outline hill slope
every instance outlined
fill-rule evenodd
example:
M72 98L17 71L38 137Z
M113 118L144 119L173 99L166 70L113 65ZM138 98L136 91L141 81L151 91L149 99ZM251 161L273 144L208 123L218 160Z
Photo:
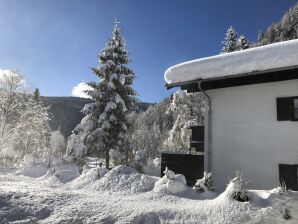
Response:
M69 136L76 125L80 122L84 115L80 112L85 104L92 102L90 99L75 97L41 97L41 98L45 105L49 106L50 108L51 117L50 126L52 130L57 130L60 126L61 131L65 138ZM138 112L144 111L152 104L148 103L140 102L138 104L139 108Z

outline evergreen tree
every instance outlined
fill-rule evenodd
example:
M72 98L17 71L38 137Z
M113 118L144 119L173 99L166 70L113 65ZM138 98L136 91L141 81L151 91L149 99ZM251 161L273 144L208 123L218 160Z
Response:
M298 38L298 2L294 7L290 8L288 12L284 15L280 22L274 23L268 27L268 28L265 33L259 33L258 40L258 45L260 46L272 43L289 40L296 39Z
M265 35L263 31L261 29L258 33L258 46L262 46L266 44Z
M244 35L239 35L241 36L237 39L236 50L244 50L249 48L250 47L250 43L246 38Z
M86 105L82 111L86 115L81 122L75 129L71 137L67 150L67 154L77 158L83 156L91 155L100 157L105 153L106 161L106 167L109 168L109 150L123 150L128 120L128 113L135 107L136 97L136 93L131 86L135 77L133 71L126 66L130 61L128 52L125 46L125 41L121 36L121 29L116 18L112 34L112 38L109 39L105 47L101 52L99 56L99 66L92 69L94 74L99 78L99 82L91 82L87 84L93 89L86 92L94 102ZM79 150L75 150L79 144Z
M222 53L227 53L232 52L238 49L236 48L237 40L237 35L238 35L235 29L231 26L230 26L227 31L225 39L222 43L224 44L224 47L222 49Z
M34 99L37 101L41 100L40 99L40 92L38 88L36 88L33 93Z

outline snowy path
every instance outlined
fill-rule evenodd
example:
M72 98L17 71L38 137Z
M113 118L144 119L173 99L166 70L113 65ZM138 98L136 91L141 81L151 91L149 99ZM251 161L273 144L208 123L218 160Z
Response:
M283 205L289 208L294 219L286 221L285 223L297 223L298 201L298 194L293 193L289 199L283 199L283 197L268 191L254 191L250 192L251 201L244 203L228 200L223 197L218 197L212 200L205 200L201 198L204 196L197 196L197 199L190 199L193 195L181 197L168 195L161 195L152 191L138 193L134 193L127 191L111 191L95 190L91 188L76 190L71 189L69 185L53 181L42 181L38 179L9 174L0 176L0 223L115 223L211 223L215 224L236 223L283 223L280 213Z

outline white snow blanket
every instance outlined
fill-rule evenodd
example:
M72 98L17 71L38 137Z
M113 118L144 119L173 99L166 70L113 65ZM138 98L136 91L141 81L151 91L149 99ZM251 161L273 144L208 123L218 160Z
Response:
M269 190L252 190L248 191L249 202L239 202L231 199L230 192L234 189L231 184L225 193L219 196L203 193L185 193L178 196L157 193L152 190L144 192L140 190L137 194L129 188L128 183L136 182L141 183L142 176L137 176L136 170L123 166L119 166L109 172L102 177L98 176L97 170L93 169L86 172L85 176L73 181L79 183L95 176L97 177L89 182L96 184L102 181L107 184L99 185L95 188L69 189L69 183L54 186L38 178L30 178L22 175L6 174L0 174L0 223L30 223L53 224L63 223L67 224L76 223L127 223L136 224L145 223L149 224L168 223L234 224L294 224L298 223L298 192L289 192L285 194L280 194L277 189ZM288 209L292 218L285 220L282 216L283 209ZM152 177L144 175L143 179ZM130 177L140 177L134 179ZM138 185L143 189L143 185Z
M76 165L72 164L62 164L54 165L50 167L48 167L47 163L41 162L37 162L34 164L26 165L20 169L16 171L16 174L34 178L40 178L44 180L49 178L53 176L53 175L57 178L62 182L64 183L74 179L78 177L79 175L79 169Z
M277 69L292 66L298 66L298 39L296 39L272 44L229 53L222 54L190 61L173 66L167 69L164 76L165 81L169 84L173 84L201 79L209 79L221 77L230 76L249 73L257 71L263 71L271 69Z

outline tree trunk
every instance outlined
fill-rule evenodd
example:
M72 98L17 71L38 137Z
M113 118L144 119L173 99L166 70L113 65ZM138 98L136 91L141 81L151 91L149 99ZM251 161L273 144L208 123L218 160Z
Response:
M106 153L106 168L109 169L109 151L107 148Z

